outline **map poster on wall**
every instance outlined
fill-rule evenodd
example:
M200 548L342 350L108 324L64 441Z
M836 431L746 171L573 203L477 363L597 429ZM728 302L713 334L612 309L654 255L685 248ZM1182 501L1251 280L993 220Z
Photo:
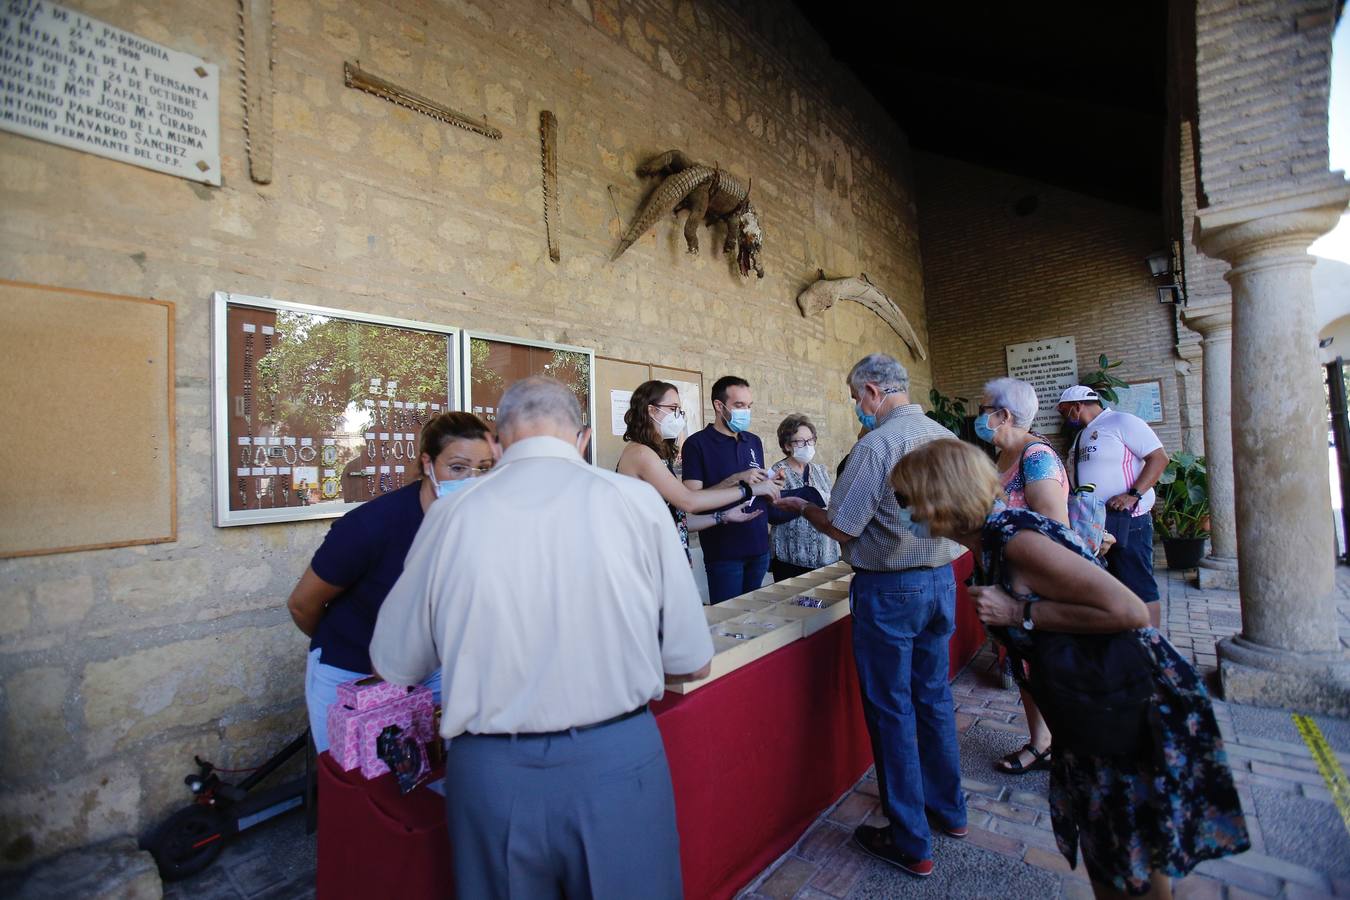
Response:
M1029 382L1035 389L1040 404L1033 425L1033 430L1042 434L1058 434L1063 424L1056 407L1058 399L1064 389L1077 383L1078 375L1075 337L1058 337L1005 346L1008 376Z
M1114 388L1118 398L1116 403L1107 405L1114 409L1132 414L1150 424L1157 424L1163 422L1164 417L1161 392L1161 384L1158 380L1148 382L1132 383L1125 387Z
M219 67L194 56L170 49L51 2L11 2L0 8L0 129L200 182L221 185L219 138Z

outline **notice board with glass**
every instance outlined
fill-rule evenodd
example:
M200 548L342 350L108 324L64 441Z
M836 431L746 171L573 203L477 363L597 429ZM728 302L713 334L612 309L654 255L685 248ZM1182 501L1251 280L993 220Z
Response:
M213 300L213 403L216 525L227 526L336 517L366 501L418 480L420 428L439 412L456 408L458 328L221 292Z
M515 382L534 375L545 375L556 379L569 387L576 396L581 408L583 425L590 426L594 419L594 351L587 348L494 335L469 332L465 334L464 371L464 408L480 416L495 430L498 406L504 392ZM594 461L593 440L587 449L587 461Z

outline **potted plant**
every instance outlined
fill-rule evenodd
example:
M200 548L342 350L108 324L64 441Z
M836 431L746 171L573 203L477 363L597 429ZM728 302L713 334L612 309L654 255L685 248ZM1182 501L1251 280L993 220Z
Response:
M929 398L932 409L925 414L954 433L956 437L968 440L971 434L966 405L968 398L962 397L947 397L934 388L930 392Z
M1115 389L1128 387L1128 383L1113 374L1109 371L1122 365L1122 360L1111 362L1105 354L1101 354L1098 359L1099 369L1085 374L1080 378L1080 383L1096 390L1103 400L1113 405L1118 403L1119 399Z
M1177 452L1170 456L1168 465L1160 477L1156 486L1156 498L1152 513L1156 527L1162 538L1167 565L1171 569L1184 569L1197 567L1204 552L1204 543L1209 534L1210 512L1206 467L1204 458L1185 452Z

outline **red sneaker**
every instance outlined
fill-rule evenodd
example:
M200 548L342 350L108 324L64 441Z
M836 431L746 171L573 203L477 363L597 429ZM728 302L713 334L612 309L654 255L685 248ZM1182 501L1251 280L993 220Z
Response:
M874 857L897 867L916 877L926 877L932 874L935 865L931 859L919 859L907 856L898 850L891 841L889 829L865 825L860 825L855 830L853 836L854 843L865 852Z

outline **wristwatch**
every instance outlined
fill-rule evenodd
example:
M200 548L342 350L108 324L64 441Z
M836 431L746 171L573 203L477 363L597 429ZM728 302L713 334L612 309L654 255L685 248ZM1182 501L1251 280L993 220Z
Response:
M1136 487L1132 486L1125 492L1129 495L1136 498L1136 499L1140 499L1142 496L1139 490Z
M753 490L750 484L745 480L739 480L738 485L742 492L742 501L749 501L753 496Z
M1025 601L1023 610L1022 628L1027 631L1033 631L1035 626L1032 617L1032 601Z
M715 525L723 525L725 522L725 511L716 511L713 515Z

